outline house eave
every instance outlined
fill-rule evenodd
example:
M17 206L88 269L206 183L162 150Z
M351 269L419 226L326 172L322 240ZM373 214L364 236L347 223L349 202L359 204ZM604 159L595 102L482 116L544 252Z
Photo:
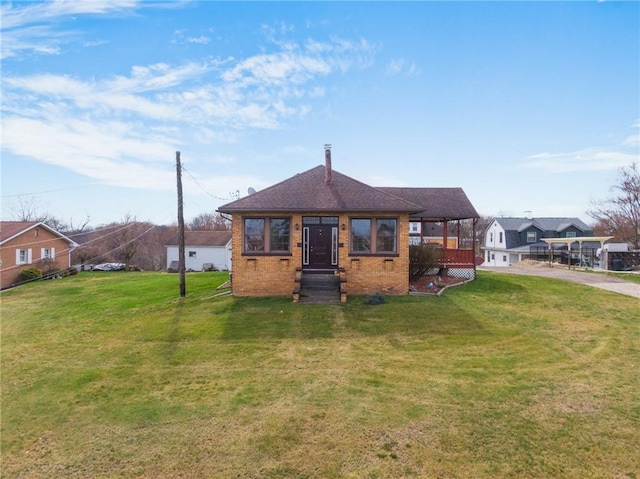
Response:
M12 240L38 227L42 227L44 229L57 236L61 239L69 243L69 244L72 249L79 246L76 242L67 237L63 234L52 228L42 222L38 222L30 226L21 230L12 236L0 241L0 245L7 243Z
M258 209L254 208L239 208L229 209L225 208L216 210L217 212L226 214L245 213L308 213L311 215L319 213L327 214L330 213L338 214L343 213L371 213L375 212L390 213L405 213L412 214L414 211L402 209L390 209L368 208L351 208L347 209L325 208L277 208L271 207L269 208L262 208Z

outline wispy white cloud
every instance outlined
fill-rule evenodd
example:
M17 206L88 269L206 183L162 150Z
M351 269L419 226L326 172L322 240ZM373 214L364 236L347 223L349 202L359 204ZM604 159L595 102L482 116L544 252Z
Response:
M388 62L385 68L385 73L390 76L399 76L397 75L412 76L417 75L419 72L417 66L412 62L408 62L402 58L393 59Z
M623 145L625 146L632 147L636 147L640 146L640 133L636 133L629 136L624 140Z
M208 44L211 40L211 38L204 36L199 36L197 37L189 37L185 40L189 43L204 44Z
M61 123L54 118L44 118L34 119L11 117L3 120L4 139L3 146L18 155L28 157L67 169L90 178L114 185L154 189L164 189L171 188L173 175L170 167L158 167L157 163L170 162L172 158L167 158L167 151L172 151L176 142L154 134L155 141L151 142L148 135L141 136L134 133L129 124L117 122L103 122L99 124L74 118Z
M577 151L556 153L546 152L528 156L523 163L523 167L538 168L554 173L608 170L613 170L627 166L636 161L640 160L638 149L640 145L640 135L636 133L629 136L617 147L604 148L592 147L582 149ZM630 126L637 129L640 125L640 121L636 121ZM636 152L629 152L629 147L634 148Z
M3 149L15 155L34 159L70 170L103 183L147 189L173 189L174 183L170 152L186 144L195 147L221 142L234 143L246 129L277 129L291 118L306 116L311 110L310 102L324 95L326 90L320 81L329 75L355 68L361 69L373 64L376 49L363 39L354 41L334 38L327 41L273 42L260 53L241 58L205 59L178 64L160 63L132 66L128 75L84 78L77 75L46 73L25 75L7 74L2 77ZM11 55L23 55L41 48L43 53L53 54L60 51L50 34L55 32L46 21L67 15L98 14L136 8L139 4L134 1L106 1L88 2L59 2L7 10L13 40L22 39L23 45L15 44L6 51ZM174 36L196 43L207 43L210 37L188 37L186 31L176 31ZM74 32L59 32L59 46L70 39ZM273 30L273 34L290 31L291 27L284 24ZM219 158L223 163L231 159Z
M638 148L640 145L640 132L637 132L627 137L624 141L622 145L634 148ZM640 120L635 120L632 125L632 128L640 129Z
M587 171L609 170L623 167L628 165L637 159L637 155L627 153L618 151L609 151L596 148L589 148L578 151L563 153L552 153L546 152L528 156L524 166L532 168L540 168L555 173L561 173Z
M13 57L25 52L50 55L59 53L62 45L80 37L79 31L59 31L55 26L55 22L78 15L95 14L105 14L129 11L135 9L140 3L136 0L108 0L74 1L57 0L49 2L41 2L32 4L14 3L3 3L0 7L0 16L2 20L2 42L0 53L2 59Z
M96 40L94 41L84 41L82 44L83 46L88 47L95 47L107 44L110 43L106 40Z
M10 29L35 23L54 20L59 18L73 15L92 14L102 14L135 8L139 4L139 0L102 0L80 1L55 0L53 1L25 5L19 2L15 3L6 3L0 6L0 14L2 17L2 29Z

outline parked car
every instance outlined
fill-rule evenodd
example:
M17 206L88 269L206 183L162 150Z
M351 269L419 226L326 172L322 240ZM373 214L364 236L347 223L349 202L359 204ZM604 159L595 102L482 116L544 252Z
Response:
M126 265L123 263L101 263L103 264L94 265L92 269L94 271L115 271L124 270Z

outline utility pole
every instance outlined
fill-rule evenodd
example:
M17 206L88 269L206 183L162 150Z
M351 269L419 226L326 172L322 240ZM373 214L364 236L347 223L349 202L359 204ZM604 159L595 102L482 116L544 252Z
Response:
M180 297L186 297L185 276L185 240L184 227L183 206L182 183L182 173L180 157L180 153L178 150L176 154L177 190L178 200L178 221L179 243L179 265L180 287Z

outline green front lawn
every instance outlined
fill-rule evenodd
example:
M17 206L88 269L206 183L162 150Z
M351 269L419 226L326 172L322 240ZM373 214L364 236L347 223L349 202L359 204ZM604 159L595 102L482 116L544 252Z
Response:
M591 288L542 278L480 273L477 281L449 290L439 297L386 297L388 303L370 307L354 296L345 305L294 305L290 298L244 299L217 296L216 287L228 278L222 273L187 274L187 298L178 299L178 276L159 273L92 273L32 284L1 293L2 335L2 477L11 478L227 478L631 478L640 477L637 448L640 443L640 309L637 299Z

